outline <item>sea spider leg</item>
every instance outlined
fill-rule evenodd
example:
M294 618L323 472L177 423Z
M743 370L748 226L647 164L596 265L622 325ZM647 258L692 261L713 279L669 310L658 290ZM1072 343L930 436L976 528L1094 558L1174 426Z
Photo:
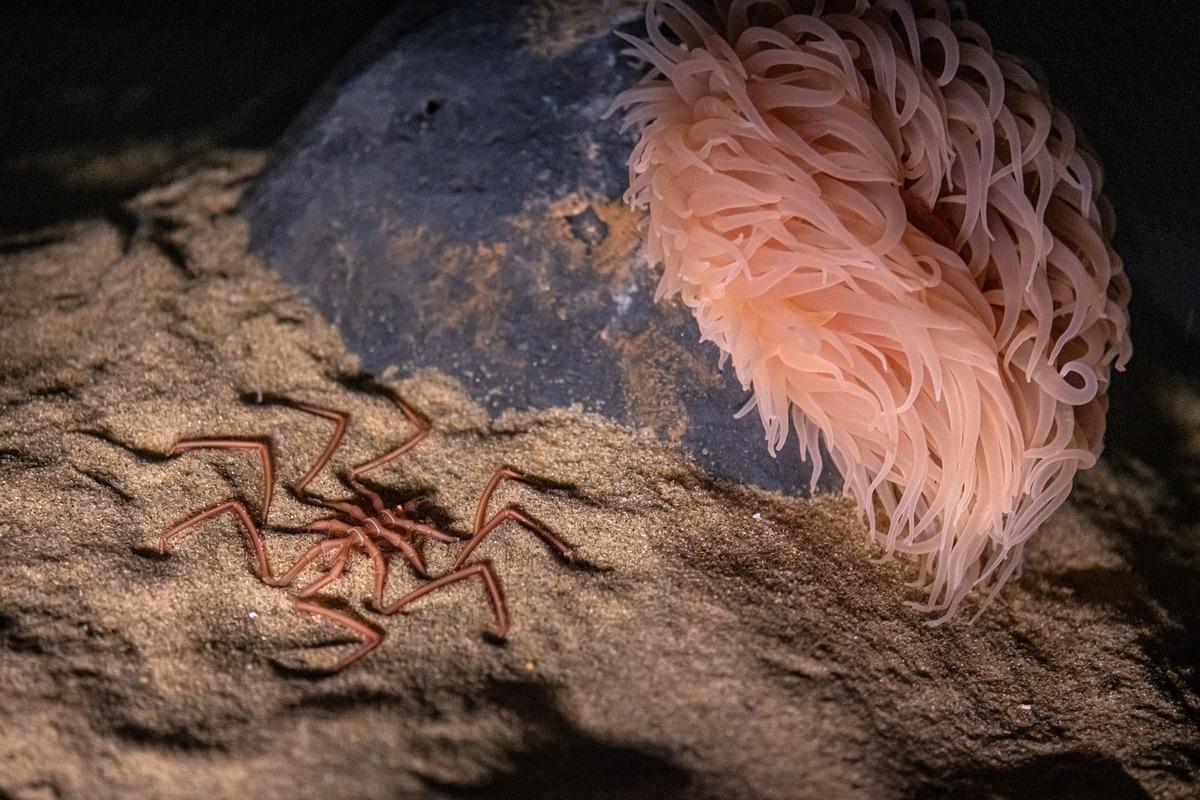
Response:
M473 535L456 560L451 569L456 571L489 534L506 521L515 521L527 528L553 548L563 559L570 560L572 556L571 549L557 537L517 508L510 506L499 512L488 521L484 523L488 505L498 485L505 480L526 480L527 476L512 467L502 467L495 472L482 493L478 503L474 520Z
M358 521L365 522L369 516L356 505L350 502L344 501L321 501L321 504L344 513Z
M362 640L362 645L329 668L329 672L338 672L352 665L378 647L383 638L382 634L365 624L345 614L296 597L293 602L296 610L325 617L344 626L360 636Z
M427 420L412 408L398 395L390 390L386 390L389 397L406 418L410 424L417 428L416 433L398 447L376 458L358 465L351 470L350 477L352 481L359 476L389 463L396 459L413 448L429 434L432 426Z
M368 536L360 534L361 544L367 551L375 567L374 573L373 600L376 606L382 604L386 586L388 565L380 549ZM417 563L421 564L418 556ZM421 568L418 572L425 571ZM376 525L377 530L380 530Z
M332 549L344 547L344 542L340 539L328 539L312 546L299 558L287 572L280 576L265 579L264 582L274 587L281 587L291 585L294 581L310 563Z
M308 470L294 486L297 492L303 493L306 487L329 461L340 444L348 424L349 415L345 412L294 401L288 401L291 406L302 411L331 420L335 423L334 431L321 454Z
M387 615L395 614L414 602L431 593L454 583L476 576L480 578L488 595L496 620L495 637L504 639L510 627L510 622L501 587L490 565L486 563L477 563L463 569L458 570L431 581L412 591L385 607L378 609L379 613Z
M379 529L378 535L400 551L409 562L418 576L422 578L428 578L428 569L420 553L398 533L384 529ZM377 606L382 603L382 597L376 602Z
M527 478L524 474L512 467L504 466L497 470L491 478L479 498L473 523L473 533L477 534L484 524L488 505L498 485L505 480L515 480L522 481Z
M487 536L503 523L509 521L518 522L536 535L549 545L565 560L569 561L573 558L571 548L544 527L516 508L510 506L499 512L476 533L463 549L451 568L453 570L459 569L469 556L482 542Z
M458 537L447 534L435 528L403 518L397 517L386 510L380 513L385 523L394 528L398 528L433 539L440 542L448 543L461 541Z
M340 544L340 549L336 558L326 574L312 583L296 592L296 598L307 598L318 592L334 581L342 575L352 552L354 543L352 539L339 540Z
M261 516L264 521L268 518L274 487L272 459L269 446L261 441L246 439L196 439L177 441L168 452L168 456L175 456L192 450L203 449L236 449L257 451L261 461L263 482Z
M356 492L367 498L374 510L377 514L386 512L389 510L380 495L354 479L353 477L348 477L349 481Z
M201 522L225 512L230 511L241 521L248 541L256 557L258 576L265 581L271 581L273 577L265 545L257 528L243 504L236 500L228 500L195 515L177 524L159 537L159 551L166 554L171 541Z

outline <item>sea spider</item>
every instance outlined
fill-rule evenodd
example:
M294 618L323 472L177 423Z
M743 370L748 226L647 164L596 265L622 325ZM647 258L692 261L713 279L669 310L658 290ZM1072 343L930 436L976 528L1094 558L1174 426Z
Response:
M166 555L170 543L202 522L228 512L239 520L256 562L256 574L267 586L290 587L312 563L332 553L332 563L321 577L296 591L292 602L298 611L319 615L340 624L360 637L362 644L331 667L332 673L347 668L379 646L384 635L353 616L310 601L315 594L341 577L353 552L359 550L371 559L374 572L369 609L383 615L393 615L428 594L455 583L477 577L485 589L495 617L494 638L503 641L511 624L500 582L489 562L466 564L468 558L487 536L507 521L516 522L536 534L563 560L572 561L572 549L519 508L510 505L488 518L488 505L499 483L509 479L536 485L549 485L506 465L497 470L484 488L476 508L471 535L446 573L436 578L430 576L419 546L424 539L454 544L464 540L409 518L403 504L389 508L379 494L360 483L361 476L395 460L421 442L430 432L431 424L394 392L382 388L417 432L401 445L350 470L341 477L357 494L352 500L328 500L306 489L331 459L345 434L350 418L349 413L282 398L269 400L331 421L336 425L328 444L306 473L290 489L304 503L336 512L334 516L311 522L302 530L327 534L326 538L307 549L290 568L280 574L273 570L260 529L266 525L273 493L274 475L271 447L266 441L243 438L209 438L178 441L167 454L171 457L197 449L248 450L260 456L263 482L260 524L256 523L245 505L236 498L227 499L176 524L159 537L159 550ZM399 552L417 575L427 582L390 603L384 602L390 556Z

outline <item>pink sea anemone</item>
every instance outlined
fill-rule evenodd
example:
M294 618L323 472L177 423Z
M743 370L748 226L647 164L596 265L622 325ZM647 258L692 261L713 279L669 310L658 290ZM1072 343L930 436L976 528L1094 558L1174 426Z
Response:
M915 557L928 599L921 607L951 619L974 588L986 603L1019 568L1025 542L1066 499L1077 470L1093 466L1102 447L1110 374L1128 361L1128 283L1111 244L1112 215L1100 191L1100 168L1069 121L1018 59L993 50L986 33L954 2L893 0L791 3L786 0L733 0L706 17L679 0L663 0L646 6L647 41L626 37L650 72L615 101L641 136L630 158L629 203L648 212L646 256L664 268L658 297L680 297L693 311L704 339L716 342L752 395L772 453L785 444L791 425L819 476L822 442L865 518L870 538L887 552Z

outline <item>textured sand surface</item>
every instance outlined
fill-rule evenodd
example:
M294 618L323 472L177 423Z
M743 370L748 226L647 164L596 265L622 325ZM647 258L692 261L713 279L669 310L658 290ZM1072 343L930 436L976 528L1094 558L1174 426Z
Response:
M335 331L246 250L247 231L235 204L261 159L233 154L144 195L111 219L86 221L5 246L0 257L0 756L0 798L485 797L705 797L790 798L986 796L1188 797L1198 776L1197 694L1189 633L1152 583L1195 574L1196 521L1177 522L1178 500L1169 478L1128 458L1102 460L1031 548L1026 573L976 625L930 629L908 608L903 564L872 564L850 506L838 498L795 499L716 482L655 437L571 409L487 415L455 381L436 371L380 377L434 421L432 437L375 478L393 500L421 497L426 519L460 532L468 528L478 492L495 466L506 463L577 488L504 487L497 501L519 503L578 549L573 567L519 528L505 528L479 550L504 583L514 624L506 646L484 640L492 615L477 584L460 585L388 619L363 610L372 570L359 556L322 602L354 610L387 634L381 647L355 668L321 679L305 669L331 663L351 645L338 626L292 611L289 593L257 582L239 529L229 517L209 521L163 558L153 549L157 534L190 513L235 494L257 511L258 477L251 458L208 452L164 458L176 438L215 435L270 437L279 478L270 522L293 527L319 516L282 490L303 472L330 434L327 421L242 399L261 391L340 408L354 415L337 467L355 464L400 442L411 432L383 397L369 390ZM315 537L273 530L265 536L274 563L284 564ZM1172 567L1152 573L1142 568L1137 541L1172 550ZM448 567L456 548L434 544L427 549L434 568ZM396 568L389 596L417 584ZM1191 415L1185 433L1200 450L1200 420ZM336 495L340 487L327 471L315 488Z

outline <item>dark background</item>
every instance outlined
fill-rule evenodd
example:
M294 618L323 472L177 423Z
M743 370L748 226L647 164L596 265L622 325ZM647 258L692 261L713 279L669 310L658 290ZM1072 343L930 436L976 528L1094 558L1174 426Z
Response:
M352 3L315 0L196 0L192 2L43 2L30 0L0 4L0 229L0 234L29 230L66 219L100 213L184 163L218 147L261 148L271 146L350 49L396 4L393 0L361 0Z
M312 0L84 3L27 1L5 3L0 23L0 235L28 231L65 219L101 212L184 163L216 147L270 147L352 48L398 4L395 0L363 0L353 3ZM1119 215L1118 245L1134 282L1138 340L1151 325L1167 342L1200 344L1200 157L1200 3L1154 0L1124 3L1029 0L974 0L968 9L989 30L996 46L1040 63L1059 102L1069 109L1101 156L1109 175L1106 190Z
M56 222L108 212L120 201L216 147L272 147L322 86L329 87L424 13L452 4L389 0L291 0L104 3L25 1L5 3L0 13L0 246ZM1168 416L1155 408L1156 389L1169 379L1200 387L1200 101L1200 2L1157 0L1124 3L1029 0L973 0L968 9L988 30L995 46L1039 64L1057 101L1068 109L1100 155L1107 171L1106 192L1118 214L1117 248L1132 279L1135 355L1129 371L1115 382L1109 443L1181 477L1186 493L1200 514L1199 468L1186 458Z

